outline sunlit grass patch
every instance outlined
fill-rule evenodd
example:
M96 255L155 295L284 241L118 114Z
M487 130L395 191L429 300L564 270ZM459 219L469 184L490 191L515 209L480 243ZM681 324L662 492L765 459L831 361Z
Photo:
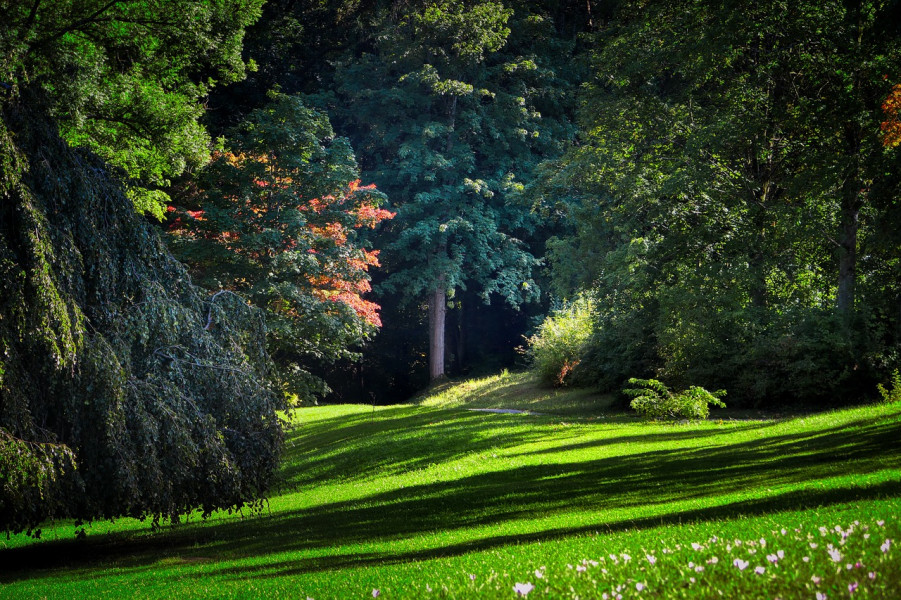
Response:
M584 395L590 409L554 412L549 405L576 407L517 373L447 386L414 406L314 406L292 411L280 482L262 515L222 515L149 533L147 525L129 520L91 525L87 540L72 540L72 525L46 526L40 542L14 535L0 554L0 597L164 597L371 598L374 588L382 598L451 597L459 598L572 597L722 597L810 597L853 593L879 597L901 585L894 540L901 538L897 517L901 503L901 406L877 405L795 417L695 422L649 422L609 410L594 411L595 396ZM526 408L537 399L549 407L537 414L491 414L465 410L494 404L506 407ZM829 543L842 554L842 562L831 560Z
M529 372L509 372L505 370L501 374L458 382L447 382L440 385L419 399L419 405L430 407L453 408L467 408L514 409L563 415L591 416L608 412L614 402L614 396L607 394L600 394L589 389L556 388L540 383L535 375Z

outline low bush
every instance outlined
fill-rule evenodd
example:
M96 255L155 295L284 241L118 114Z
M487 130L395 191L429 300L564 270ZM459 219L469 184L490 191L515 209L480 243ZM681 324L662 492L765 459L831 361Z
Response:
M877 389L884 402L888 404L901 402L901 373L896 369L892 373L891 389L887 389L881 384L877 384Z
M642 416L653 418L676 418L702 420L707 418L709 414L709 405L726 407L720 398L726 394L725 390L710 392L701 387L693 386L681 392L673 392L663 383L654 379L644 379L630 378L628 384L642 387L624 389L622 393L633 397L630 406Z
M588 296L581 296L571 303L547 316L534 335L528 338L528 354L533 368L543 382L559 386L565 386L572 383L574 370L580 362L587 341L592 332L592 318L594 310L594 303Z

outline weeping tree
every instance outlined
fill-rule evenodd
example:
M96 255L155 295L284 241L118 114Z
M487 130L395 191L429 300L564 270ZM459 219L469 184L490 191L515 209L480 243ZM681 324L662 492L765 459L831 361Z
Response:
M281 403L266 345L263 315L235 294L209 295L192 284L184 267L170 256L158 236L135 212L136 165L190 154L177 140L158 136L165 128L156 119L175 115L174 105L190 113L201 85L191 59L212 57L225 75L239 76L241 20L253 15L253 3L174 2L163 12L152 2L100 2L46 3L4 4L7 30L0 45L0 257L0 463L0 531L32 530L45 518L96 519L127 515L157 521L199 508L204 512L253 503L266 491L277 463L282 433L276 412ZM153 104L154 91L165 94L170 105ZM90 123L110 122L104 137ZM183 124L197 132L196 111ZM126 111L126 90L131 88L131 112ZM90 148L75 148L72 142L85 142Z

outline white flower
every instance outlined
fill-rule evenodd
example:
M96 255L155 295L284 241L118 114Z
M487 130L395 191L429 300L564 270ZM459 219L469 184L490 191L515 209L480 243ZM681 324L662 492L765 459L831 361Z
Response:
M655 556L651 555L646 555L646 559L651 565L655 564L657 560Z
M693 550L697 551L701 549L702 547L701 545L696 542L692 542L691 545L692 546Z
M750 564L746 561L744 561L740 559L736 558L733 562L733 565L736 566L740 570L744 570Z
M539 579L543 579L544 577L544 575L542 571L540 570L535 570L534 573L535 577Z
M763 566L759 566L755 568L755 573L759 574L763 574L765 572L765 568Z
M645 584L641 583L636 583L636 590L640 592L641 591L645 588Z
M534 589L534 585L528 582L524 583L516 583L513 588L516 593L521 596L525 596L529 593Z
M828 552L833 562L839 562L842 560L842 556L840 552L839 551L834 549L829 549Z
M891 546L891 541L890 539L886 539L884 543L880 547L883 553L887 553L889 550Z

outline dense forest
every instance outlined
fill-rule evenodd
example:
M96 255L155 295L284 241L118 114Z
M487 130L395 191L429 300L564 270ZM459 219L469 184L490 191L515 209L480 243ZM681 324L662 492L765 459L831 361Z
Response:
M270 485L282 441L281 409L313 401L398 402L444 377L533 364L550 385L577 385L618 393L630 378L655 378L679 389L696 385L728 391L731 406L833 406L870 398L901 364L901 0L796 2L451 0L0 0L0 278L0 526L27 531L49 516L89 520L124 515L175 519L189 511L252 506Z

